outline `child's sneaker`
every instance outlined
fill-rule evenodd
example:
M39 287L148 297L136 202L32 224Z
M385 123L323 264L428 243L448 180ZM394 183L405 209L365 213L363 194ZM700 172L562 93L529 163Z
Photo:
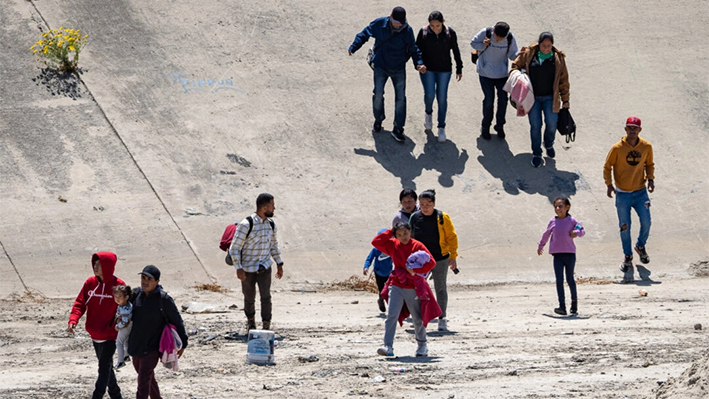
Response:
M386 313L386 306L383 298L380 297L378 300L378 303L379 309L382 313Z
M394 356L393 347L386 346L382 346L384 347L380 347L377 351L377 355L378 354L382 356Z
M645 247L637 247L637 245L634 249L638 254L642 263L647 265L650 261L649 255L647 253Z
M447 326L447 319L443 318L439 318L438 325L438 331L448 331Z
M565 307L554 308L554 312L559 315L567 315L567 313Z
M424 343L419 343L415 355L417 357L424 357L428 356L428 352L427 345L424 341Z
M631 270L632 270L633 264L633 256L631 255L625 255L625 259L623 263L621 263L619 267L621 272L625 273Z

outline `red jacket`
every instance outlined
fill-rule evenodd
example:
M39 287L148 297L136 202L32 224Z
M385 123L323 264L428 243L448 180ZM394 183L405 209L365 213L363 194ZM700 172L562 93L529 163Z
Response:
M392 229L388 229L375 237L372 242L373 246L391 257L394 265L394 270L399 269L407 273L406 266L406 262L409 256L413 253L420 250L428 253L430 257L430 261L419 268L415 272L423 274L427 273L435 267L436 262L426 247L419 241L412 238L406 245L403 244L392 235ZM405 279L401 281L397 279L391 284L407 289L416 289L412 279Z
M114 322L117 305L113 297L113 287L120 285L125 285L124 281L114 276L115 266L117 259L116 254L109 252L99 252L92 255L91 265L100 258L103 277L103 281L96 276L88 278L77 296L71 311L69 324L76 324L85 312L86 316L85 328L93 340L116 340L117 332L114 327Z

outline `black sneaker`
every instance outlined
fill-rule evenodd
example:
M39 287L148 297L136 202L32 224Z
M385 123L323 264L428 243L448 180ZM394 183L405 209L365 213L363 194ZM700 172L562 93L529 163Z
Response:
M379 309L382 313L386 313L386 307L383 298L380 297L378 300L378 303Z
M631 255L625 255L625 259L623 263L621 263L619 267L622 272L625 273L631 270L632 270L633 264L633 256Z
M503 139L505 139L506 135L504 130L502 126L495 126L494 129L497 133L498 138Z
M570 313L572 314L576 314L577 312L577 301L573 301L571 302Z
M554 308L554 312L559 315L567 315L567 313L565 307Z
M546 152L548 157L551 158L555 158L555 151L553 147L548 147L550 148L546 148Z
M403 129L394 128L391 133L391 134L397 142L403 142L405 141L405 137L403 133Z
M643 264L648 264L650 261L649 255L647 253L645 247L637 247L637 246L634 248L638 255L639 255L640 259Z
M491 138L491 136L489 126L488 127L484 127L482 125L480 129L481 133L481 137L484 139L489 141Z
M536 168L540 167L543 163L543 159L540 157L535 156L532 158L531 165Z
M380 120L375 120L374 124L373 125L373 131L379 133L382 129L382 121Z

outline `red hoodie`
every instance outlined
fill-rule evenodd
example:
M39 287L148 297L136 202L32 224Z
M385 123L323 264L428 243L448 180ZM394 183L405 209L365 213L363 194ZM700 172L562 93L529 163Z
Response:
M427 273L435 267L436 262L426 247L419 241L412 238L406 245L403 244L392 235L392 229L388 229L375 237L372 242L373 246L391 257L394 265L394 270L400 269L406 272L406 262L410 254L420 250L429 254L431 260L415 271L418 273ZM391 284L407 289L414 289L415 286L412 279L405 279L403 282L396 279Z
M113 297L113 287L120 285L125 285L124 281L114 276L115 266L118 257L113 252L99 252L92 255L91 264L93 265L96 259L100 259L103 278L103 281L94 275L86 280L72 307L69 324L76 324L85 312L87 316L85 327L93 340L101 341L108 340L116 340L117 332L114 327L114 321L117 305Z

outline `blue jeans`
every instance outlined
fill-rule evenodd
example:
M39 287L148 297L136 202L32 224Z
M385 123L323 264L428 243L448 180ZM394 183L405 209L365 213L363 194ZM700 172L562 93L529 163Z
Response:
M481 124L483 128L489 128L492 122L493 118L495 91L496 89L498 98L497 105L496 122L495 127L502 127L506 122L506 113L508 94L503 88L508 78L501 78L495 79L479 76L480 84L484 95L483 104L483 118Z
M406 70L404 69L393 71L383 69L375 66L374 72L373 109L374 117L376 121L381 121L385 119L384 98L384 86L390 77L394 86L395 96L395 109L394 130L403 130L406 118L406 98L405 94L406 80Z
M576 256L574 253L558 253L553 255L553 262L556 281L556 288L560 307L565 308L565 295L563 283L564 283L564 272L566 275L566 281L569 286L571 298L572 301L577 301L577 289L574 277L574 271Z
M640 230L636 245L639 247L644 247L648 239L651 225L650 205L650 201L646 188L631 192L616 192L616 198L615 203L617 210L623 251L625 255L632 255L631 238L630 227L631 229L631 208L635 209L640 222Z
M530 126L531 149L535 157L542 157L542 151L541 147L542 141L542 135L541 131L542 123L542 113L544 117L545 126L543 138L545 148L552 148L554 144L555 134L557 129L558 113L553 113L553 95L535 96L535 101L533 106L528 115Z
M437 99L438 107L438 128L445 128L446 124L445 121L447 110L447 98L448 88L452 74L452 72L436 72L428 71L420 76L424 91L424 95L425 113L429 115L433 114L433 102L435 97Z

